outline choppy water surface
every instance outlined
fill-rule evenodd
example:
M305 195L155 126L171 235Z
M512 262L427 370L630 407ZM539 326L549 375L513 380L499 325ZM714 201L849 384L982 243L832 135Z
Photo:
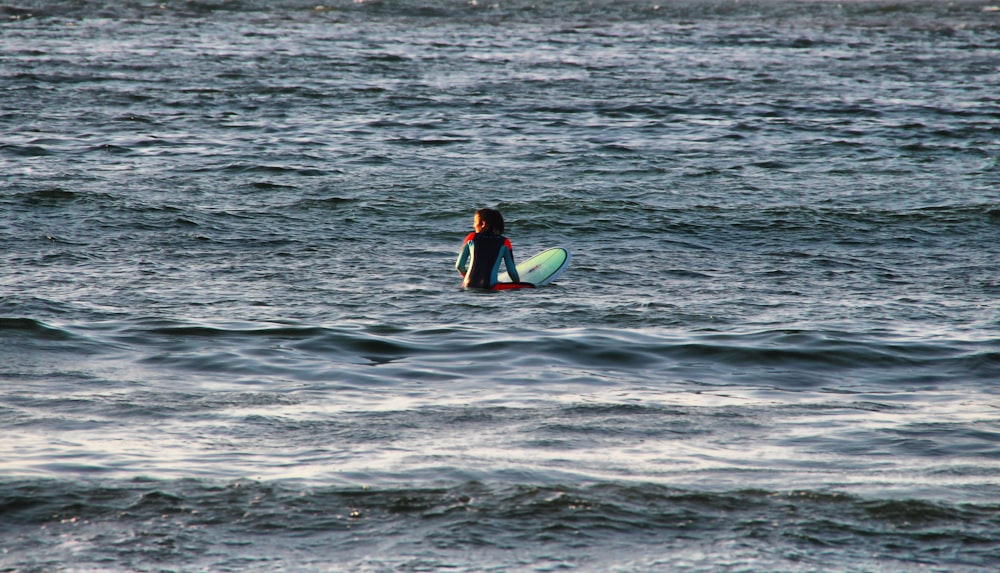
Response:
M1000 8L988 2L461 2L448 0L361 2L23 2L0 5L0 381L0 571L817 571L986 572L1000 568L1000 166ZM519 259L554 244L572 248L574 263L556 285L525 292L462 292L452 264L477 206L501 208Z

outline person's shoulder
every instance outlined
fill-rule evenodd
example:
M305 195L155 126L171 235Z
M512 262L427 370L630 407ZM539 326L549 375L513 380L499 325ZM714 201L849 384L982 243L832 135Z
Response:
M502 236L504 246L505 246L512 251L512 244L509 238L505 236L503 238Z
M476 234L475 232L471 232L464 240L466 243L471 241L475 238Z

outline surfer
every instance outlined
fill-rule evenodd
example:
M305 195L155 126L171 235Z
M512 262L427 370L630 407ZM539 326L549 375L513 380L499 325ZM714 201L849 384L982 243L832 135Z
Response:
M505 264L509 277L516 283L521 281L514 262L511 241L503 235L504 229L504 219L499 211L489 208L476 210L474 220L474 231L467 236L455 267L464 276L463 287L493 289L498 283L498 274L501 261Z

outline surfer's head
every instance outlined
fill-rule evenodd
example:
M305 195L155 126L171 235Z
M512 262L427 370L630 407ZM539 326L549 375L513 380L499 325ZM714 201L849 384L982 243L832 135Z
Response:
M494 209L485 208L475 211L474 227L477 232L487 232L499 235L502 235L504 231L504 221L500 212Z

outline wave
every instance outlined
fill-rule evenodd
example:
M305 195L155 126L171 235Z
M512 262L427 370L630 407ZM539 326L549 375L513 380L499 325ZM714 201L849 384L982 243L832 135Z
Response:
M979 0L960 0L943 5L932 0L876 0L868 2L806 2L794 0L752 0L741 2L721 0L687 0L655 3L639 0L599 0L582 3L569 0L557 0L541 3L530 0L507 0L503 2L440 0L328 0L318 3L314 0L197 0L155 4L139 1L77 0L55 4L38 0L24 0L15 5L0 6L0 15L10 22L38 19L71 18L198 18L231 16L235 14L261 15L285 19L371 17L387 17L426 20L520 21L529 19L568 20L584 20L592 26L599 23L659 20L688 22L709 19L737 19L743 22L786 22L791 19L811 18L862 26L903 26L914 29L953 30L957 19L982 27L994 25L981 14L990 13ZM788 44L792 48L810 47L817 39L801 38ZM755 34L733 34L740 41L759 41Z
M20 334L46 340L69 340L73 338L72 334L67 331L60 328L51 326L41 321L29 318L19 317L0 317L0 332L11 334Z
M43 145L31 144L12 144L6 143L0 145L0 152L21 157L40 157L54 155L51 150Z
M340 487L305 488L290 484L253 481L215 482L201 480L104 482L8 479L0 482L0 514L5 524L5 551L0 562L16 569L59 569L69 557L76 568L98 563L108 571L170 567L268 569L277 564L289 571L312 571L321 558L323 570L410 570L420 563L419 570L482 571L484 567L515 569L558 566L594 570L641 571L682 564L690 571L717 571L719 555L711 548L725 545L727 561L754 563L759 570L806 571L854 571L866 568L874 554L879 566L906 573L932 567L962 573L995 566L999 507L996 503L966 503L859 496L805 488L789 491L753 489L714 490L674 488L645 483L552 484L471 482L398 488ZM326 558L336 553L334 569Z
M152 368L202 373L209 376L242 375L314 380L328 377L370 385L380 375L364 367L384 365L427 379L448 380L460 376L480 377L467 371L470 363L506 363L510 381L534 379L541 365L547 371L562 368L620 373L632 380L666 381L688 380L703 384L758 384L789 389L867 387L895 388L913 385L988 382L1000 375L1000 355L995 350L997 339L968 340L826 330L770 330L724 333L689 333L609 328L521 330L516 335L458 327L399 328L243 323L194 323L165 320L117 321L55 328L33 319L14 316L0 319L0 339L17 340L19 347L52 350L52 340L65 341L59 352L91 352L96 348ZM381 379L389 385L395 375Z
M71 190L60 187L51 187L34 190L17 192L0 199L0 203L14 204L29 208L40 208L63 207L70 209L77 204L89 205L94 204L104 207L109 207L118 202L119 198L110 193L98 191Z
M996 202L973 200L950 204L920 206L919 200L890 207L884 202L855 201L831 205L761 204L759 197L744 204L735 201L728 205L701 203L694 197L679 198L659 192L630 190L616 197L596 196L583 201L578 198L552 196L521 199L500 206L523 214L517 226L530 230L550 228L555 219L561 232L574 237L615 236L622 240L647 239L657 243L665 239L682 240L705 247L743 243L783 245L840 244L863 244L882 249L889 243L908 237L918 241L921 247L962 243L964 237L982 233L995 235L1000 217L1000 206Z
M642 237L676 239L701 235L707 240L729 240L730 231L749 235L748 239L761 240L778 234L788 242L810 237L825 241L841 238L877 244L894 232L956 241L969 234L996 232L1000 223L1000 204L984 199L969 199L950 204L924 205L918 196L888 208L887 201L857 200L827 205L780 204L778 197L762 204L759 197L744 203L734 201L727 205L699 201L698 197L677 197L659 190L629 187L616 194L602 193L581 200L580 194L554 192L500 202L499 209L519 213L513 224L523 233L559 229L560 233L585 239L590 236ZM120 196L109 192L51 187L14 193L0 199L2 203L33 209L56 207L88 209L98 207L104 224L125 229L136 226L136 215L146 215L148 228L174 228L178 216L212 227L226 228L234 216L248 208L211 210L188 205L163 204L162 199ZM454 213L437 208L434 202L412 200L405 191L398 197L373 197L368 190L348 191L329 197L302 197L297 186L268 180L252 182L254 189L269 196L274 203L247 212L251 217L316 217L319 211L344 210L366 216L388 214L403 204L419 211L421 220L437 223L431 231L441 235L455 219ZM240 164L208 167L200 170L281 177L288 175L309 177L336 174L339 170L283 165Z

